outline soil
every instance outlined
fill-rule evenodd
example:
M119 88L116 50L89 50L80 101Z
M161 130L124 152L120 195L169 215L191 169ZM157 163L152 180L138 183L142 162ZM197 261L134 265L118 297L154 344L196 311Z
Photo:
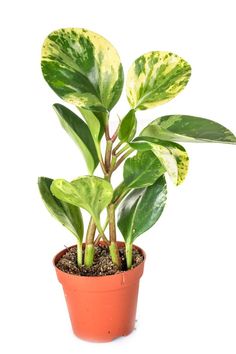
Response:
M77 257L76 253L77 249L76 246L69 249L61 258L56 265L58 268L64 272L71 274L83 276L99 276L112 275L117 274L121 272L127 271L126 261L125 256L125 250L123 247L119 249L121 260L121 270L113 263L109 254L109 248L104 245L95 246L94 262L92 267L88 268L83 265L78 267L76 259ZM144 257L137 248L133 248L133 263L132 268L134 268L143 262Z

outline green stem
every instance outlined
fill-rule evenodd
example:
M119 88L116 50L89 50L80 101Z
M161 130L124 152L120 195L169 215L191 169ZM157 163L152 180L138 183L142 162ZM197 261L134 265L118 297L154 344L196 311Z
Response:
M87 231L86 238L85 257L84 262L86 267L91 267L93 263L94 253L94 238L96 230L96 226L94 222L92 217L91 216Z
M95 230L96 232L96 226L95 222L94 222L92 217L91 216L89 223L86 236L86 243L88 244L92 244L94 240Z
M102 238L104 242L108 245L110 244L109 240L107 238L104 233L104 230L101 225L99 221L96 226L98 230L99 234L95 241L94 240L94 244L96 244L97 245L101 238Z
M94 245L92 244L86 244L85 253L85 266L87 267L91 267L93 265L94 253Z
M100 239L104 239L102 240L104 241L108 244L109 244L109 240L106 237L104 233L104 232L107 227L109 223L109 221L108 216L107 216L105 224L104 224L102 233L99 233L96 239L95 238L95 242L94 242L96 246L99 243Z
M117 158L119 156L124 152L130 148L131 147L127 144L115 154Z
M78 238L77 240L77 265L80 266L82 265L83 261L83 256L82 243Z
M115 213L115 206L114 204L110 204L108 207L109 228L109 232L110 242L111 242L109 247L110 253L113 263L117 265L120 269L121 263L118 246L116 240L116 232Z
M133 262L132 255L132 243L127 243L125 244L126 250L126 257L127 269L130 269L132 266L132 260Z
M114 157L112 154L112 157L109 171L108 175L106 177L109 182L110 180L110 179L115 167L117 159L115 155Z
M95 245L97 245L102 238L103 242L105 242L105 244L109 245L110 243L106 236L105 235L103 231L100 235L100 232L94 242Z
M120 269L121 265L121 261L120 257L119 250L117 243L118 242L111 242L109 246L109 250L111 258L112 258L112 262Z
M114 167L113 171L115 171L126 158L134 151L133 149L129 149L124 155L120 157L120 158L116 163L115 167Z
M102 229L103 230L101 234L100 232L96 239L94 243L95 243L96 246L102 238L108 245L109 243L109 242L106 237L105 238L104 232L106 229L109 223L109 219L108 214L104 225ZM120 203L128 193L130 190L131 189L124 188L124 190L122 192L113 202L115 209L117 208Z

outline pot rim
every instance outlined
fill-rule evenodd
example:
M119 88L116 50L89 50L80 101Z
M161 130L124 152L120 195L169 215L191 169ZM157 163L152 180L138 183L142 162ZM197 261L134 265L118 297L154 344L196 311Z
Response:
M107 279L111 278L114 279L115 277L119 277L123 274L127 274L134 271L137 271L139 268L144 266L146 259L146 254L144 250L140 247L136 245L133 244L133 248L134 247L140 251L144 258L142 262L137 266L131 269L117 273L117 274L108 275L96 276L83 276L76 274L71 274L63 271L59 269L56 265L56 263L62 256L68 250L72 248L72 247L76 247L76 245L72 245L68 247L65 248L57 253L53 258L52 262L55 269L57 273L66 276L73 278L78 278L89 279L93 280L94 279L99 280L97 279L102 279L106 278ZM125 242L121 241L117 241L118 246L119 245L125 245ZM104 242L98 242L102 244ZM85 243L83 243L84 247Z

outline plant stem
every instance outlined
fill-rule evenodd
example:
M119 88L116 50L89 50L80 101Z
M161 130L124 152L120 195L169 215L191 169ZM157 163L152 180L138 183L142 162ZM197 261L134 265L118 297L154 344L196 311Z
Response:
M94 222L92 217L91 216L87 231L86 238L85 257L84 262L86 267L91 267L93 263L94 253L94 239L96 228L96 226Z
M105 159L105 164L106 172L109 173L111 161L112 145L113 144L111 140L107 140L106 146Z
M107 227L109 223L109 220L107 215L106 221L103 227L103 232L98 234L97 238L96 238L94 243L96 246L102 237L103 239L109 246L109 241L106 237L104 233L104 232Z
M107 122L105 125L105 134L106 140L110 140L109 125Z
M125 244L126 250L126 257L127 269L130 269L132 266L132 260L133 262L132 255L132 243L127 243Z
M113 171L115 171L124 160L134 151L133 149L129 149L124 155L120 157L120 158L116 163L115 167L114 167Z
M111 242L109 247L110 253L113 263L117 265L120 269L121 263L118 246L116 240L116 232L115 213L115 206L114 204L110 204L108 207L109 228L109 232L110 242Z
M94 222L92 217L91 216L89 223L86 236L86 243L88 244L92 244L94 240L95 230L96 232L96 226L95 222Z
M123 148L116 153L116 157L120 156L121 154L130 148L130 147L127 143Z
M78 238L77 240L77 265L80 266L82 265L83 261L83 256L82 243Z
M94 253L94 245L92 244L86 244L85 253L85 266L87 267L91 267L93 265Z
M114 148L112 151L112 154L115 155L116 155L116 151L123 145L123 142L120 141Z
M94 242L95 245L97 245L102 238L104 243L105 242L108 246L110 244L109 240L107 238L104 233L104 231L101 235L100 232Z
M103 227L103 234L99 234L96 239L94 243L97 244L98 244L99 240L102 238L109 244L109 242L105 236L104 233L104 232L106 229L109 223L109 217L107 216L105 223ZM125 189L120 196L119 195L113 203L115 207L115 209L117 208L120 203L130 190L129 189ZM105 237L106 238L105 239L103 238Z
M99 160L100 164L100 165L104 174L108 173L106 172L106 168L102 158Z
M111 138L112 142L114 143L117 138L120 126L120 123L119 123L116 129L116 130Z
M99 234L94 243L94 237L96 226L94 230L92 240L90 238L90 224L89 226L86 239L85 260L85 265L91 266L93 262L94 250L94 244L98 244L99 241L102 237L109 245L109 249L113 264L116 264L120 269L121 261L119 251L116 239L116 230L115 213L115 209L123 196L119 196L116 204L112 203L107 207L108 215L107 220L104 229L98 225L97 226ZM105 180L110 181L112 173L116 170L119 166L134 150L127 144L117 153L117 151L124 143L120 141L112 151L113 144L117 137L119 129L117 129L112 138L110 138L109 127L108 121L105 126L106 148L104 162L105 160L105 166L102 166L103 159L101 157L100 161L103 171ZM109 231L110 245L104 234L104 230L109 222ZM126 150L126 153L117 161L118 156L122 155ZM130 268L132 264L132 244L131 246L131 261Z
M114 170L114 168L116 164L117 159L115 155L114 157L112 154L112 156L109 172L107 178L110 182L110 180L111 176Z

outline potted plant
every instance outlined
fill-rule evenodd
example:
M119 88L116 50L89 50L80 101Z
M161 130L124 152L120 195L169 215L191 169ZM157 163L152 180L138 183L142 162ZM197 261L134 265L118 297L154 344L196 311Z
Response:
M137 58L130 67L126 81L126 93L130 107L126 115L118 121L116 130L112 132L109 125L110 112L120 98L124 81L123 70L118 53L105 38L88 30L75 28L67 28L52 32L45 40L42 51L42 70L45 80L60 98L76 107L79 115L59 103L53 105L61 124L79 147L85 159L88 169L88 174L70 181L40 177L38 182L41 195L48 209L76 238L76 245L63 250L53 259L58 278L63 287L74 332L81 338L97 341L109 341L119 336L129 334L134 327L139 281L143 272L145 253L138 247L134 245L134 241L157 222L164 208L167 194L166 176L167 174L176 186L183 182L187 174L189 158L185 148L178 142L193 142L236 143L236 138L233 133L220 124L208 119L179 114L159 117L146 126L140 133L136 134L138 111L148 109L162 104L172 99L185 88L191 75L191 67L185 60L173 53L158 51L149 52ZM123 165L123 179L119 185L112 187L112 175ZM84 236L83 212L89 213L90 219ZM117 225L125 242L117 242ZM99 165L103 176L98 177L93 174ZM105 220L101 222L101 214L105 215Z

